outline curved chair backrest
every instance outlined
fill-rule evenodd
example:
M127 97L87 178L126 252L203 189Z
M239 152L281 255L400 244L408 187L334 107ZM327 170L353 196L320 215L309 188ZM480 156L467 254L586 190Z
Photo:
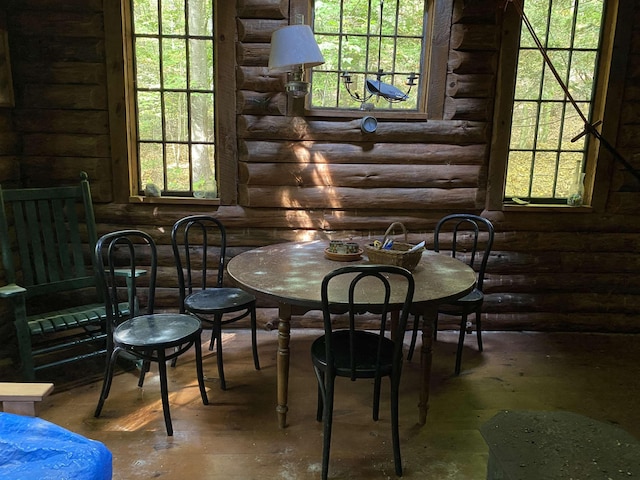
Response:
M103 265L103 268L98 268L99 283L104 293L107 310L108 326L111 330L123 321L139 314L139 304L141 289L137 282L139 278L144 277L147 293L145 313L152 314L154 309L157 271L157 251L155 242L151 236L141 230L122 230L103 235L96 243L95 254L96 265ZM126 303L121 301L126 290Z
M494 239L494 226L487 218L471 214L452 214L444 217L437 223L434 232L434 251L439 252L441 248L448 247L453 257L464 261L477 272L477 289L482 291L485 272L488 260L491 252ZM444 241L444 232L452 234L451 241Z
M191 215L177 221L172 228L171 237L172 245L179 281L181 306L184 304L184 298L195 290L201 290L223 286L226 251L226 230L222 222L213 216L205 215ZM215 271L215 275L210 274Z
M321 294L326 346L327 365L333 365L334 351L331 332L335 329L330 314L337 303L344 305L346 299L348 308L350 339L349 352L352 380L357 378L354 353L356 346L353 341L353 333L360 329L356 320L357 315L371 309L375 304L375 311L380 313L378 354L386 330L388 314L401 303L401 312L396 331L391 333L395 341L393 362L395 367L400 368L403 354L402 353L403 340L415 287L413 276L409 271L401 267L388 265L366 265L346 266L333 271L325 276L321 285ZM405 281L400 283L396 281L390 281L392 276Z

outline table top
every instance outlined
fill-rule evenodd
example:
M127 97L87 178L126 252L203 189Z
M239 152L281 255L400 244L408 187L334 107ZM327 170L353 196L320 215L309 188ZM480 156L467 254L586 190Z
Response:
M257 295L265 295L287 304L319 309L321 305L320 288L322 280L326 274L338 268L348 265L370 263L364 253L361 260L347 262L325 259L324 250L328 245L328 241L312 241L310 242L295 242L275 244L250 250L232 258L227 265L228 273L235 283ZM425 251L420 262L412 272L415 280L414 304L437 303L458 298L468 293L474 288L476 280L475 272L466 264L449 256L431 251ZM392 297L392 304L401 304L403 292L399 288L396 298ZM339 301L341 293L339 285L335 293L339 297L330 296ZM370 298L379 298L379 293L373 291ZM342 296L346 302L347 289L343 288ZM362 299L361 303L368 303L367 299Z

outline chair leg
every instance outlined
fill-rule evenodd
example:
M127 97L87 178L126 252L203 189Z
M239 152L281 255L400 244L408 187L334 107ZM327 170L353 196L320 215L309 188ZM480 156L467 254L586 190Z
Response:
M177 356L173 358L171 362L171 367L175 368L177 363L177 358L178 358ZM176 346L178 347L174 347L174 351L178 351L181 347L182 346Z
M216 327L217 325L219 329L221 325L221 317L216 316L216 317L212 323L212 330L210 342L208 347L209 351L213 351L217 338L216 331Z
M417 337L420 317L420 315L415 313L414 318L411 340L407 356L407 361L411 361L413 356Z
M483 350L482 338L481 333L482 328L481 325L481 311L479 310L477 311L476 312L476 331L478 346L479 351L482 352Z
M391 412L392 434L393 452L394 456L395 472L398 477L403 476L400 447L399 424L399 379L391 378Z
M14 323L19 346L22 378L26 382L35 382L35 374L34 361L32 351L31 337L25 322L23 322L16 320ZM19 310L26 315L24 301L24 300L20 302Z
M315 366L314 365L314 370L316 377L318 381L317 396L317 406L316 419L319 423L323 418L323 408L325 401L324 397L325 393L324 388L324 384L325 380L324 373Z
M259 360L257 348L257 326L256 309L254 305L251 309L251 324L252 346L254 365L256 370L260 370Z
M415 314L411 341L407 358L408 361L411 361L414 353L416 340L419 332L420 316ZM438 317L437 314L434 320L433 331L433 338L435 342L437 340L438 324Z
M221 316L216 316L213 323L212 332L212 340L210 345L210 349L212 349L213 343L216 343L216 353L218 372L220 381L220 385L222 390L226 390L226 383L224 373L223 360L222 335Z
M167 373L164 350L159 348L158 353L159 374L161 391L161 395L164 417L168 437L173 435L173 431L170 413L168 393L167 377Z
M461 360L464 343L466 328L467 315L462 315L460 325L459 339L457 348L456 357L455 374L459 376L461 365Z
M380 375L376 375L374 382L374 389L373 408L373 412L372 417L374 421L378 421L379 417L380 394L381 388L381 379Z
M438 319L439 315L436 313L434 320L433 327L433 338L435 342L437 340L438 326Z
M203 365L202 360L201 337L199 334L194 344L196 363L197 375L201 397L204 405L208 405L208 399L205 386L204 379Z
M143 387L145 376L146 373L150 371L150 363L147 359L142 362L138 383L138 387Z
M327 480L328 476L328 472L332 426L332 421L334 397L335 377L332 375L326 375L325 396L326 403L324 407L323 420L323 445L322 468L322 480Z
M105 401L108 396L110 391L115 363L121 349L117 348L112 351L111 355L107 358L105 367L105 371L102 388L99 400L96 409L94 413L94 417L99 417Z

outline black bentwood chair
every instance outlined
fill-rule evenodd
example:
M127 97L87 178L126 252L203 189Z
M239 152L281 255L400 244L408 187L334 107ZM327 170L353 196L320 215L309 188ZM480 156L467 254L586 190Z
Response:
M226 231L224 226L217 218L206 215L193 215L178 220L172 228L171 237L179 284L180 300L180 313L187 312L212 325L212 335L208 350L212 351L215 343L218 369L221 389L226 391L226 384L223 365L222 336L222 326L237 321L250 315L253 357L255 369L260 370L257 348L256 329L256 297L239 288L224 287L224 278L226 251ZM223 316L227 314L232 314L231 318Z
M151 362L156 362L158 366L163 410L167 433L170 437L173 433L169 406L166 363L181 355L194 346L198 382L203 404L208 404L203 375L201 345L201 326L199 320L188 314L153 314L157 271L157 250L153 239L146 233L136 230L123 230L104 235L98 240L95 250L96 265L105 267L98 268L99 282L103 287L107 313L107 362L101 394L94 416L99 417L110 390L116 360L121 353L127 353L143 361L138 384L142 386ZM138 284L142 278L148 286L145 312L140 314L139 301L145 291ZM125 314L118 306L118 298L126 296L128 309Z
M317 421L323 420L324 432L322 466L322 479L327 480L331 437L335 380L336 376L347 377L354 381L359 378L374 378L373 411L373 420L378 421L381 383L381 377L389 376L391 385L391 412L392 440L396 475L402 476L398 418L398 398L403 356L403 340L414 291L414 279L409 271L398 266L382 265L355 265L337 269L324 277L321 287L321 295L325 334L314 341L311 347L312 360L318 383ZM331 320L332 298L338 290L342 292L348 291L348 305L349 329L335 330ZM402 308L398 323L390 338L386 337L387 318L393 306L391 305L392 291L402 292ZM380 314L380 324L377 333L364 330L362 325L358 325L358 315L372 308L372 303ZM372 291L377 297L371 302Z
M461 366L461 360L465 334L472 329L472 322L467 319L470 314L475 313L475 324L479 351L483 351L481 332L481 310L484 298L483 289L483 283L487 264L492 248L494 237L494 228L491 222L485 218L471 214L452 214L442 218L437 224L434 231L434 251L439 252L442 248L450 251L451 256L465 262L475 270L477 275L476 286L472 292L450 304L443 304L438 307L438 313L456 316L460 316L460 329L456 355L455 375L459 375ZM414 326L408 356L410 361L414 351L419 322L419 314L415 313ZM437 317L434 326L434 340L438 335Z

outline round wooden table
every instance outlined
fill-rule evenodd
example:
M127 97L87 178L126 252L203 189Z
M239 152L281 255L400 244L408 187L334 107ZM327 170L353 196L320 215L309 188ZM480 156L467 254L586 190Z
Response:
M329 241L313 241L276 244L247 251L231 259L227 267L229 275L237 285L259 296L265 296L277 300L279 308L277 371L277 411L280 427L285 427L288 408L288 393L290 324L291 316L321 309L320 287L322 280L327 273L347 264L325 258L324 251ZM475 272L464 263L448 256L430 251L425 251L420 262L413 272L416 287L413 299L413 307L421 310L424 318L421 357L422 382L420 391L419 414L419 424L425 424L427 415L431 366L434 318L437 314L437 305L464 296L474 288L476 280ZM366 255L352 263L369 263Z

